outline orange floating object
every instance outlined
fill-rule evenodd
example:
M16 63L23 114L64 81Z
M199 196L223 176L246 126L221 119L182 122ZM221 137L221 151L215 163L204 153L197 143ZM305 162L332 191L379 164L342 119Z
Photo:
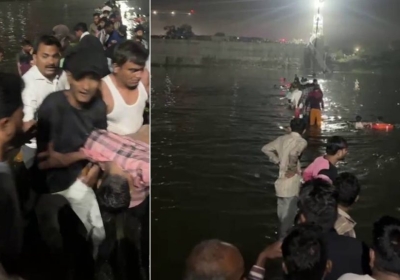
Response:
M394 126L392 124L382 123L375 123L373 124L372 124L371 128L375 130L390 131L394 129Z

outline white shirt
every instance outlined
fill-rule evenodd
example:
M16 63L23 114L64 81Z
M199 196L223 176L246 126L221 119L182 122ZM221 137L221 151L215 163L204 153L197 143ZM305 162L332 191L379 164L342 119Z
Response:
M121 135L128 135L136 133L143 125L143 114L146 106L146 102L148 99L148 95L146 90L142 82L139 83L138 88L138 99L134 104L130 105L126 104L126 103L116 87L110 77L112 75L109 75L105 77L104 76L103 80L107 86L111 95L113 99L113 109L107 116L108 127L108 131Z
M269 157L270 161L276 164L279 164L279 176L275 183L275 189L277 197L292 197L298 195L301 183L301 178L300 174L294 176L290 178L286 178L285 175L288 169L290 164L297 164L297 169L300 173L300 165L298 158L307 146L307 141L299 134L295 132L290 133L279 137L277 139L269 143L262 148L262 152L263 152ZM291 158L295 158L296 162L291 162Z
M375 280L375 279L368 275L360 275L349 273L347 273L340 277L338 280Z
M23 121L27 122L35 119L35 114L45 98L51 93L56 91L65 90L69 89L69 85L66 74L63 70L62 74L58 77L58 76L52 81L49 80L41 74L37 66L32 66L29 71L24 74L22 78L25 84L25 87L22 93L22 98L24 106L23 110L24 112L24 116ZM36 143L35 139L31 139L32 144L27 144L27 146L36 149Z
M294 107L297 108L298 108L298 104L302 96L302 91L296 89L296 90L293 91L291 98L292 105L296 106Z
M81 35L81 36L79 40L81 41L83 37L88 36L86 35L90 35L91 34L87 31L85 32Z
M355 129L364 129L364 124L361 122L356 122L355 125Z

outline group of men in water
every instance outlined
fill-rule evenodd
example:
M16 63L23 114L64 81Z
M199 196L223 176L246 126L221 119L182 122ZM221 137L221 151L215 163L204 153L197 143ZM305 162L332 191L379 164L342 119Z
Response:
M19 76L14 74L0 73L0 158L1 200L0 261L6 273L25 274L21 262L25 252L30 258L35 257L25 246L34 238L29 232L23 236L24 229L37 220L39 240L44 245L38 250L48 252L47 260L54 260L57 266L50 268L54 273L49 275L35 267L37 279L94 279L106 274L109 279L147 279L149 267L149 224L149 126L144 117L145 110L149 95L149 84L148 51L141 40L120 40L108 32L109 38L104 43L89 31L84 23L78 23L74 29L78 43L70 46L66 39L69 35L59 26L54 29L54 33L38 36L32 45L29 41L23 41L18 59ZM24 179L24 196L18 191L14 182ZM117 13L117 7L107 2L104 15L110 14L110 8Z
M285 84L286 80L284 79L281 80L281 88L288 91L286 96L288 100L290 107L295 110L295 117L299 117L304 119L310 126L314 126L321 127L322 121L322 111L324 108L324 96L320 86L317 79L314 79L312 83L309 83L308 79L303 77L300 81L296 74L294 81L289 85Z

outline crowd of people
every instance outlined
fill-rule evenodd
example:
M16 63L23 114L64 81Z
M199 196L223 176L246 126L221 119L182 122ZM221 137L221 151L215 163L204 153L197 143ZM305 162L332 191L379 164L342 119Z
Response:
M25 39L21 43L21 51L17 56L18 74L0 72L0 190L1 194L0 267L1 279L122 279L149 279L149 121L145 111L149 98L149 59L148 44L143 39L143 28L138 28L134 39L128 40L118 7L113 0L102 6L102 15L96 12L89 29L83 21L75 25L71 35L66 25L54 26L52 34L41 34L31 42Z
M357 229L355 220L351 216L351 210L360 198L361 186L356 175L348 172L338 173L337 164L347 156L349 147L345 138L338 136L330 137L327 141L324 154L318 157L302 171L300 160L308 145L307 140L302 137L308 126L314 123L299 116L291 119L289 131L262 147L262 151L279 169L278 178L275 182L275 192L277 199L277 214L279 222L278 240L264 249L259 255L249 273L245 273L245 262L240 252L234 245L218 240L206 240L197 245L190 254L186 263L185 280L204 279L219 279L234 280L242 279L259 280L276 276L269 273L266 267L271 260L282 259L282 274L284 278L302 280L338 280L366 279L387 280L400 278L400 220L394 217L384 216L373 225L373 239L369 248L364 241L357 239ZM304 104L324 103L314 93L320 90L315 81L310 86L312 94L300 99L307 100ZM320 125L319 113L314 113L316 124ZM296 85L292 85L292 93L300 88ZM311 109L319 110L318 106L311 106Z

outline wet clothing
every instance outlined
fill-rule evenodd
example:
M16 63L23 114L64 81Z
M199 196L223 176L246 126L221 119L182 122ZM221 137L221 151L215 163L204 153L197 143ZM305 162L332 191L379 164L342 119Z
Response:
M338 175L338 172L336 166L335 166L331 163L323 156L317 158L304 170L303 175L303 179L305 182L318 178L325 180L331 183L335 180Z
M93 100L88 107L80 110L70 105L70 104L63 90L51 94L44 100L38 112L38 125L37 132L38 152L46 151L50 142L54 143L54 150L61 153L66 153L77 152L85 143L90 133L95 129L107 129L107 111L106 106L100 95ZM45 171L46 178L46 190L51 193L59 192L67 189L74 183L87 163L86 161L81 161L64 168L50 169Z
M316 124L319 128L321 126L322 122L322 114L321 110L317 109L311 108L309 118L309 122L310 126L312 126Z

